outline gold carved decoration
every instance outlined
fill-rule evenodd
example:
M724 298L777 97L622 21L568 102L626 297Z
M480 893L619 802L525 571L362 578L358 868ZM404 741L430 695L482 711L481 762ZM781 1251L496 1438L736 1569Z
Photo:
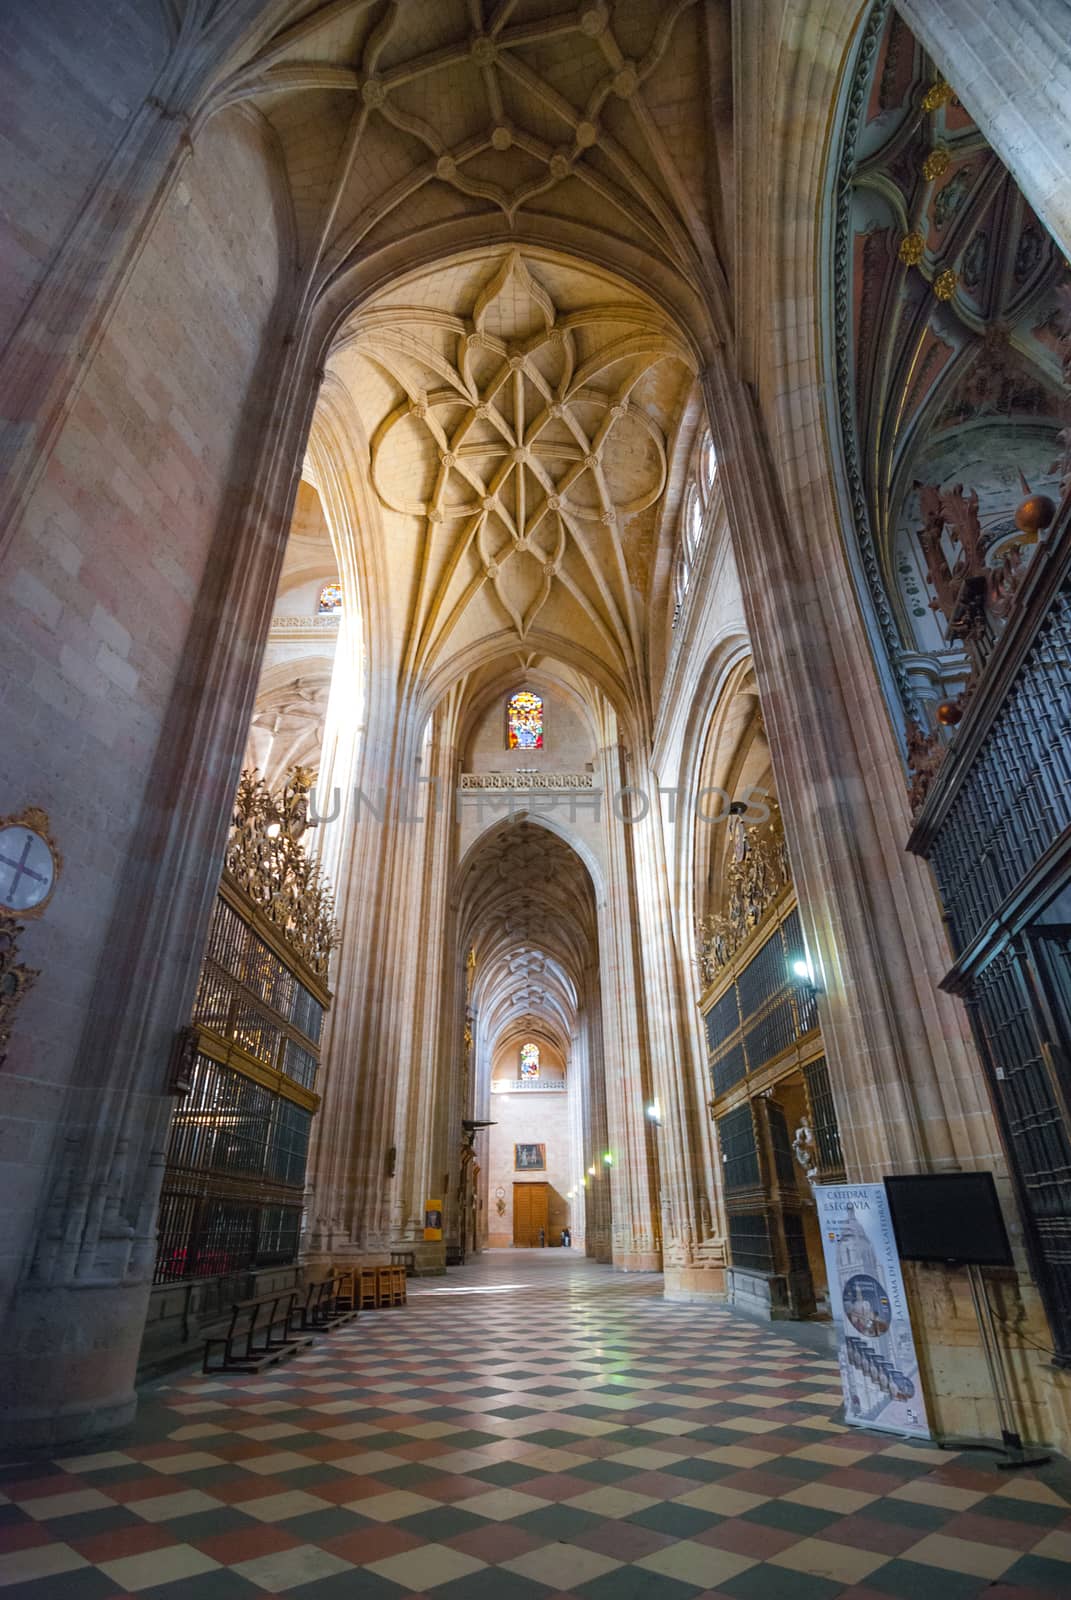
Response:
M925 247L924 240L920 232L912 231L905 235L900 242L898 253L900 261L908 267L917 266L922 259Z
M309 792L315 775L311 768L291 767L281 794L273 794L255 770L242 772L224 865L230 878L275 926L315 975L326 977L331 950L340 942L334 916L334 897L319 865L306 852L300 843L309 826Z
M954 92L949 84L942 78L938 77L923 96L921 103L922 110L927 113L932 113L952 99Z
M911 779L909 787L909 801L913 814L917 814L922 807L947 751L947 746L936 729L925 733L917 721L911 720L907 723L906 735L907 763Z
M724 882L726 911L722 914L712 914L698 919L696 925L697 957L704 984L710 984L759 927L768 911L791 882L782 818L776 801L771 800L769 820L748 826L737 816L729 817L731 836Z
M940 177L947 171L951 161L950 153L946 148L939 146L928 154L922 165L922 176L928 182Z
M6 1049L18 1004L37 979L40 973L17 962L18 948L17 941L23 930L22 924L9 914L0 911L0 1066L5 1061Z
M933 290L936 297L942 301L948 301L953 297L956 291L958 280L956 272L952 269L945 269L936 276L933 285Z

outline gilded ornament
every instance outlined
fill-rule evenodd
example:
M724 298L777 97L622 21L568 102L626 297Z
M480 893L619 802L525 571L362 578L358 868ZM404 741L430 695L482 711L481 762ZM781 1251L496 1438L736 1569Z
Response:
M908 267L917 266L922 259L925 248L923 236L917 231L912 231L905 235L901 241L898 252L900 261Z
M918 722L912 719L907 722L906 735L907 766L910 777L909 801L913 814L917 815L921 809L946 753L947 747L937 730L924 731Z
M18 962L18 938L23 931L23 925L10 915L0 912L0 1066L3 1063L16 1009L19 1003L37 979L40 973Z
M710 984L759 928L767 913L791 882L781 814L776 801L770 799L770 818L765 823L748 826L736 815L729 819L733 834L728 862L723 876L725 912L698 919L696 925L697 957L704 984Z
M1037 542L1039 535L1051 525L1055 517L1057 508L1053 500L1049 496L1033 493L1020 471L1020 482L1026 496L1016 509L1015 518L1016 527L1026 535L1023 544L1032 544Z
M930 87L923 97L921 104L923 112L932 113L949 102L953 97L953 91L951 87L944 79L939 77Z
M942 301L950 301L956 292L958 280L956 272L950 268L944 270L938 274L933 283L933 290L936 297Z
M949 151L943 147L937 147L928 154L922 165L922 174L927 183L942 176L947 170L952 160Z
M309 794L315 773L309 768L296 766L290 769L281 795L274 795L255 771L244 771L239 784L225 861L226 874L268 920L315 974L326 977L331 950L339 943L332 892L319 864L306 854L301 842L309 826Z

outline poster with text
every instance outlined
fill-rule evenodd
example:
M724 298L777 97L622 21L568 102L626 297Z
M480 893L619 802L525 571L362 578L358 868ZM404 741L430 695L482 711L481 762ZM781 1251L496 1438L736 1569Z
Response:
M443 1236L443 1201L438 1198L430 1198L425 1201L424 1224L423 1235L425 1242L441 1241Z
M839 1354L846 1422L928 1439L930 1434L903 1281L885 1190L882 1184L817 1185L815 1191L828 1277L831 1310L839 1332Z

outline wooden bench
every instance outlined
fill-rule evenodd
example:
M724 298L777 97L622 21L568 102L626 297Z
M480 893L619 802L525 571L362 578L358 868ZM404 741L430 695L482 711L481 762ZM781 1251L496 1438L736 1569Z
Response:
M298 1297L290 1320L302 1331L325 1331L354 1319L359 1313L353 1299L352 1276L344 1272L307 1284L304 1297Z
M295 1336L291 1329L298 1292L292 1288L233 1304L228 1331L223 1335L206 1338L203 1372L234 1371L252 1373L289 1357L302 1347L312 1343L311 1335ZM213 1353L219 1347L219 1360L214 1362Z
M410 1250L392 1250L390 1254L391 1264L404 1266L407 1276L415 1276L415 1252Z

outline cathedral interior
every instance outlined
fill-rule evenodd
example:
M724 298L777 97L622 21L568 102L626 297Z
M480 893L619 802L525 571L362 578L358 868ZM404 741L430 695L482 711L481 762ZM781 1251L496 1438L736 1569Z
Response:
M1071 1591L1071 2L1031 0L44 0L8 8L0 73L0 1317L0 1588L38 1599L555 1600L877 1600L881 1596L1034 1600Z

